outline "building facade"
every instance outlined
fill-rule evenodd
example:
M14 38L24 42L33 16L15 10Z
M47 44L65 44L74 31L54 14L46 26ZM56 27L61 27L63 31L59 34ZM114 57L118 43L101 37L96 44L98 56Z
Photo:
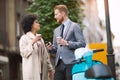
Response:
M97 0L82 0L83 4L83 6L85 17L83 21L83 23L85 26L84 30L83 31L85 39L88 44L91 43L99 43L103 41L104 39L103 40L103 35L100 23L100 19L98 15L98 9Z
M26 14L26 8L30 5L28 4L32 3L30 2L35 0L0 0L0 80L22 80L22 76L21 61L22 63L21 57L19 53L18 41L20 36L21 34L22 36L22 32L21 29L19 25L21 17L24 14Z

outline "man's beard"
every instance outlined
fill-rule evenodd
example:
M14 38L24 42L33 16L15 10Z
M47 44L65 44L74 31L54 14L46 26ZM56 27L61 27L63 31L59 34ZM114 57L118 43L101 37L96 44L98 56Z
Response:
M65 20L63 19L65 18L61 17L62 18L57 21L59 24L63 24L61 23Z

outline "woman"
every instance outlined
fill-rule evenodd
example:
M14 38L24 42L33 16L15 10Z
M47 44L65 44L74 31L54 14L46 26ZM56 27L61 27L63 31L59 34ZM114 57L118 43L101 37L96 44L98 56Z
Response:
M35 33L40 30L40 24L38 23L37 16L33 14L29 14L29 15L24 16L21 22L21 25L23 29L24 35L22 35L21 39L20 37L19 45L20 49L20 53L22 57L22 61L23 75L23 80L47 80L47 68L50 73L51 77L53 76L54 72L53 68L50 62L49 56L45 47L44 42L41 36L40 35L40 34Z

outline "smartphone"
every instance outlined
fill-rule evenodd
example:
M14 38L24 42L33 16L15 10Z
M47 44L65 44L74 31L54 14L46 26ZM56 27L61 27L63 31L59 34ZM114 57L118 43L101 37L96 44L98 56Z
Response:
M46 46L47 45L51 45L51 44L49 41L45 41Z

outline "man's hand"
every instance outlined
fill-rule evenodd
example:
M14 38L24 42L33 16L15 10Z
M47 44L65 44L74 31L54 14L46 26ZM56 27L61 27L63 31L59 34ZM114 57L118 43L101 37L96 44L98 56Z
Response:
M57 43L60 45L66 46L69 45L67 41L62 38L58 37L57 39Z

